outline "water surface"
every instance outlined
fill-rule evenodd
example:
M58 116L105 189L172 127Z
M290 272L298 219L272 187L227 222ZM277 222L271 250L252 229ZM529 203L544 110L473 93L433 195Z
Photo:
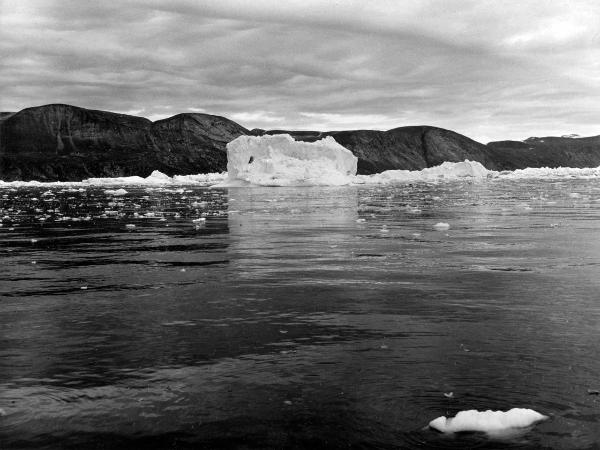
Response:
M3 448L531 448L590 449L600 441L600 360L600 190L590 180L492 180L477 182L330 188L277 188L125 187L127 194L119 196L98 187L25 187L0 189L0 257L0 440ZM509 409L513 407L533 408L551 418L519 434L496 440L476 433L446 437L426 428L429 420L466 409ZM433 227L442 221L451 229L438 231Z

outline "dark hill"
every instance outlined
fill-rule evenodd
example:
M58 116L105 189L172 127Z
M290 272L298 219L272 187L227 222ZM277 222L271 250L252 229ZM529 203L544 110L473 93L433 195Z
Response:
M224 170L226 164L225 147L227 142L242 134L250 134L245 128L225 118L201 114L182 114L153 123L145 118L58 104L24 109L0 121L0 180L79 180L90 177L122 176L135 175L146 176L156 169L170 175L207 172Z
M580 168L587 167L600 167L600 136L579 138L565 137L535 137L529 138L524 141L499 141L487 143L491 156L501 170L511 170L529 167L576 167Z
M181 174L190 174L225 171L227 166L226 147L227 143L241 135L251 134L247 129L228 119L218 116L194 113L184 113L165 119L157 121L152 124L152 137L163 165L155 167L168 175Z

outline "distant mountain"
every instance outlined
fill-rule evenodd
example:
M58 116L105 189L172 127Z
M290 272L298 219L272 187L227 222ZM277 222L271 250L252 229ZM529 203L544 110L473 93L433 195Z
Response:
M528 167L600 167L600 136L579 138L571 137L531 137L523 141L499 141L487 143L491 156L501 170L513 170Z
M513 170L518 168L547 166L592 167L600 166L600 136L581 138L570 135L562 137L534 137L521 141L497 141L485 145L452 131L429 126L407 126L384 131L368 130L328 131L249 130L226 118L207 114L185 113L154 122L144 118L59 104L29 108L16 112L0 113L0 180L75 181L91 177L109 177L134 175L147 176L154 170L159 170L169 175L224 171L226 167L226 144L240 135L255 135L288 133L298 140L313 141L329 136L358 156L358 173L368 174L393 169L416 170L438 165L445 161L457 162L468 159L480 162L490 170Z
M170 175L220 171L226 167L226 144L240 135L250 133L245 128L225 118L203 114L181 114L154 123L144 118L59 104L24 109L0 121L0 180L79 180L90 177L124 176L135 175L146 176L156 169Z

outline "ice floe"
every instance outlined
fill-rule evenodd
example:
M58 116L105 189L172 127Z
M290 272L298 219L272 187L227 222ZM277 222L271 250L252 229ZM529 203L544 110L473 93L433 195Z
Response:
M439 231L443 231L448 230L450 229L450 225L448 223L442 222L440 222L433 225L434 230Z
M450 162L445 162L438 166L413 171L405 170L389 170L378 174L370 175L360 175L356 177L356 183L373 184L383 184L401 182L417 182L421 181L426 182L431 181L452 180L468 178L475 179L482 179L494 176L498 172L488 171L480 162L466 160L465 161L456 163Z
M128 193L125 189L121 188L120 189L112 190L106 190L104 191L107 195L120 196L126 195Z
M153 187L167 185L194 185L207 186L215 184L223 180L227 177L227 173L211 173L191 175L176 175L171 177L155 169L148 177L133 176L121 177L91 178L78 182L63 182L17 181L7 182L0 180L0 188L37 187L51 188L54 187L77 187L81 189L88 187L131 186L144 186ZM125 195L127 192L123 189L105 190L108 195Z
M472 432L482 432L490 434L497 434L510 431L514 429L525 428L548 418L548 417L534 410L522 408L514 408L508 411L494 411L490 410L484 411L473 410L461 411L452 418L448 418L444 416L439 417L433 420L429 423L429 427L443 433Z

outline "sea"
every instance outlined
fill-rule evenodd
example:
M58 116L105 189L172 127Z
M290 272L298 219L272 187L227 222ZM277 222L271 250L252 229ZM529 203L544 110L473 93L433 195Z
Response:
M198 185L118 186L4 184L0 194L0 449L186 449L190 448L293 449L432 449L436 448L591 449L600 447L600 185L596 179L555 178L459 180L332 187L257 187L221 188ZM441 433L427 426L433 419L467 410L507 410L528 407L548 417L544 421L495 436L481 432Z

